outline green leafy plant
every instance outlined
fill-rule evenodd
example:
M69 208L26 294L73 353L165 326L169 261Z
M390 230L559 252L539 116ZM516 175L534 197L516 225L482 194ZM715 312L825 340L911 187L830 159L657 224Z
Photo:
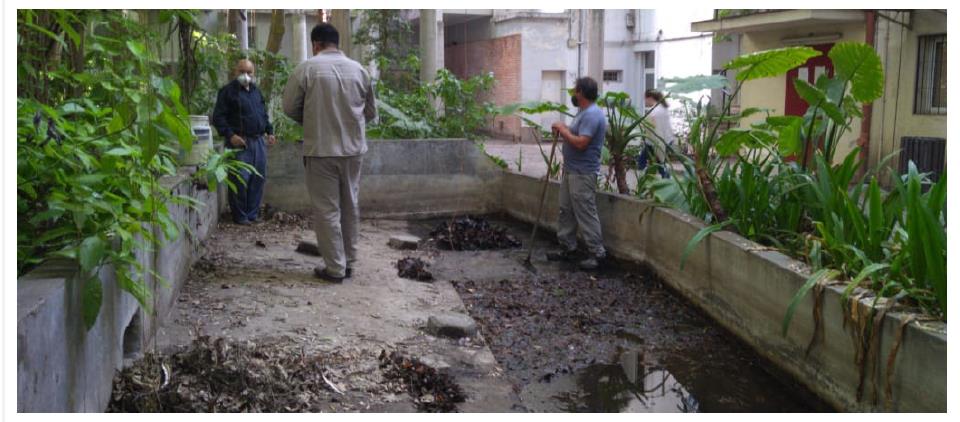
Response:
M648 110L642 115L637 112L631 102L628 94L621 92L607 92L598 100L598 104L607 109L607 128L605 142L607 151L610 157L610 164L615 177L618 192L624 194L629 193L626 176L625 150L630 142L643 138L645 134L654 134L652 126L646 119L656 106Z
M180 87L171 78L163 76L162 65L145 41L160 36L143 25L135 14L117 10L18 10L17 15L18 45L18 81L17 138L18 276L54 257L71 258L79 264L83 321L89 328L96 322L102 299L102 287L98 275L102 268L114 268L120 288L130 293L143 307L150 309L150 290L144 278L144 269L135 252L177 237L180 227L170 217L168 205L197 206L194 200L172 194L170 189L160 186L161 177L176 174L175 142L188 151L194 139L188 125ZM50 47L69 53L69 60L50 60ZM154 273L155 281L163 279Z
M238 150L227 149L222 152L210 151L205 158L204 162L193 176L196 184L212 191L216 191L219 184L225 184L231 192L237 192L238 187L233 181L240 180L240 176L243 171L249 172L255 175L261 176L254 166L234 158Z
M735 59L726 67L739 70L739 83L721 107L712 110L699 101L692 108L689 141L694 150L694 157L675 156L685 169L672 179L652 182L648 193L658 202L684 210L705 219L709 224L690 240L681 257L681 265L700 242L719 230L732 230L752 240L777 248L810 264L812 273L787 308L783 324L784 333L800 301L812 290L834 278L848 281L843 297L844 306L855 288L864 287L883 297L920 306L929 314L946 318L945 181L933 184L913 167L906 174L893 180L891 191L884 192L874 172L880 171L885 161L869 172L861 172L859 150L855 148L838 164L833 164L837 147L853 120L861 117L860 104L870 102L882 95L882 67L873 49L862 43L838 43L828 54L836 69L835 77L821 76L814 85L801 80L794 81L798 93L809 105L805 116L770 116L749 126L720 130L723 125L763 111L749 108L735 115L728 112L744 81L783 73L819 53L789 48L762 52ZM680 91L701 89L710 82L699 77L669 80ZM789 160L800 155L799 163Z
M478 139L483 128L489 123L496 111L492 103L483 99L492 87L495 80L492 74L477 75L462 81L446 69L440 69L434 82L419 85L411 92L401 92L392 89L381 81L377 83L378 97L378 109L380 113L380 121L368 126L368 133L371 138L459 138Z

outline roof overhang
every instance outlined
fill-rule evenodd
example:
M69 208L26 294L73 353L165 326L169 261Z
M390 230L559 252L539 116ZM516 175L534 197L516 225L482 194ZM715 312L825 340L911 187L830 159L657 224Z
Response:
M820 10L798 9L790 10L763 12L746 15L695 22L691 23L691 31L696 32L709 32L722 34L727 33L743 33L821 25L826 25L857 22L864 22L865 18L864 12L860 10Z

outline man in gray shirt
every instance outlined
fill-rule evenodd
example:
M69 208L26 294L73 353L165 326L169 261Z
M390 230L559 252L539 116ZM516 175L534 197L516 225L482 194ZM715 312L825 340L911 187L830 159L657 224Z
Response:
M317 267L314 272L317 277L330 282L339 283L351 276L356 260L359 217L358 200L359 182L362 156L367 150L365 135L365 123L376 118L376 106L372 81L367 71L357 62L347 57L338 49L339 32L329 23L320 23L310 32L314 56L296 67L290 76L283 94L283 112L304 127L303 152L306 184L315 213L314 221L319 249L326 267Z
M548 253L547 257L551 260L573 260L577 249L577 235L578 227L590 255L579 263L580 268L586 270L598 269L599 263L606 255L602 240L601 228L596 205L597 178L600 170L601 153L606 131L606 118L603 112L596 104L598 96L598 86L596 81L587 76L576 80L572 102L579 110L573 121L569 127L562 122L553 123L552 129L563 141L562 153L564 162L560 196L560 211L557 236L562 248L559 252Z

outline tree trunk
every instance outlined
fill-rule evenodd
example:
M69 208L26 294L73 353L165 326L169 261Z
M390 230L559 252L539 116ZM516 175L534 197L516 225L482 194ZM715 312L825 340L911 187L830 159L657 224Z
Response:
M190 110L192 97L197 88L199 76L197 69L197 62L195 52L196 48L196 44L193 39L193 32L194 28L192 24L182 19L178 18L177 28L180 51L180 69L179 69L181 88L181 101L188 108L188 112L193 113L200 113L200 110Z
M726 221L728 217L720 201L714 184L707 171L703 166L699 157L694 162L697 177L701 191L708 206L715 219L714 224ZM731 226L726 229L735 232L736 228Z
M261 74L266 75L262 78L261 89L262 93L268 97L265 100L269 102L274 80L274 70L277 64L277 59L273 56L279 52L285 31L284 18L284 9L274 9L271 18L270 30L266 48L272 55L268 56L263 66Z
M622 154L617 154L612 156L612 165L619 194L629 194L629 189L626 178L625 160Z

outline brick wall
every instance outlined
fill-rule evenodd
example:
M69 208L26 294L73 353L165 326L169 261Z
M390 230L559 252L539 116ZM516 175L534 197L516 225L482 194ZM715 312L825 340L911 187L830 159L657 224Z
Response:
M521 60L521 39L519 34L499 38L446 46L444 53L444 66L460 78L465 78L492 71L496 79L492 92L485 98L500 106L520 102ZM491 136L508 139L519 140L521 133L521 120L514 116L497 116L488 128Z

